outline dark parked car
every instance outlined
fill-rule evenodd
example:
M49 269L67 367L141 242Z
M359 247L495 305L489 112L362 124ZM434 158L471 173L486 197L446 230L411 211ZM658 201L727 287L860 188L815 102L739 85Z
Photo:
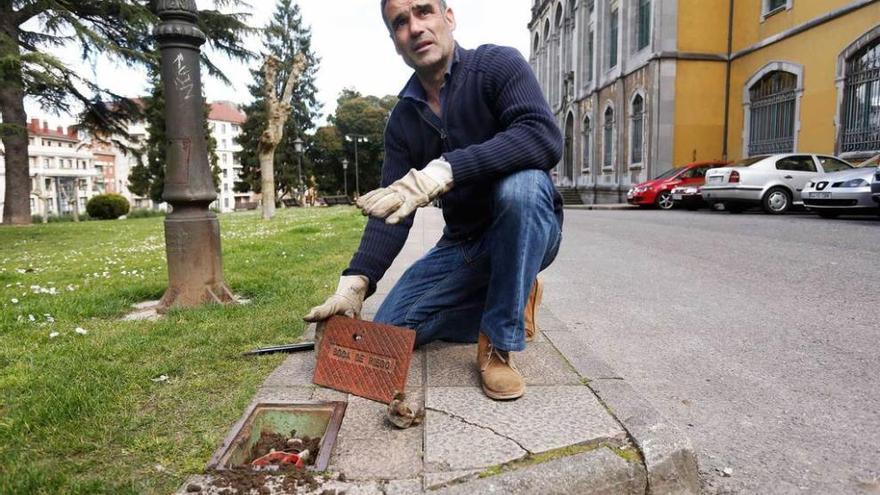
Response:
M701 189L701 185L686 185L682 186L678 186L672 189L672 197L676 207L682 207L688 210L694 210L710 206L702 199Z

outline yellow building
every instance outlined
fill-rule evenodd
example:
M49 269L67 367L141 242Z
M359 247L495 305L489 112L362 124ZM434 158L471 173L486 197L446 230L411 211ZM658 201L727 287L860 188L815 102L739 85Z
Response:
M554 176L559 187L575 187L586 202L618 202L631 185L688 162L715 159L733 160L756 154L794 151L832 153L855 161L880 153L880 0L536 0L532 9L532 64L566 136L566 153Z

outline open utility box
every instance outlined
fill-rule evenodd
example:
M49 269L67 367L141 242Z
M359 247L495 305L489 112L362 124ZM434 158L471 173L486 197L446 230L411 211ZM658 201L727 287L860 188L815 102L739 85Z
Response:
M327 469L332 451L338 435L347 404L343 402L321 402L305 403L272 402L255 404L248 408L241 420L235 425L225 439L223 444L209 462L208 469L223 470L247 464L252 450L264 432L286 435L295 430L298 436L308 436L312 438L320 438L320 448L314 464L308 468L317 471L323 471Z

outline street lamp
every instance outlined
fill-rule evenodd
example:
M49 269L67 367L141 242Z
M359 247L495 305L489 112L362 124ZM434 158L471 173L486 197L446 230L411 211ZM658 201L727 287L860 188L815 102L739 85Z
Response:
M359 178L358 155L358 143L362 138L364 142L368 142L366 136L358 134L349 134L345 136L346 140L354 142L355 148L355 189L355 197L359 197Z
M349 164L348 160L344 158L342 161L343 168L344 174L343 172L344 180L344 190L346 198L348 196L347 185L347 169Z
M298 137L293 142L295 151L298 156L298 178L299 184L297 190L300 196L297 200L301 200L303 186L302 167L303 140Z

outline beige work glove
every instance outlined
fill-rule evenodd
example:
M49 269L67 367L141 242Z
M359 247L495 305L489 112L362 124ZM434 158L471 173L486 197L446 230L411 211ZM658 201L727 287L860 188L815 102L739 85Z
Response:
M422 170L412 169L403 177L387 187L374 190L359 198L356 204L364 214L380 218L385 218L387 224L396 224L413 213L416 209L427 205L439 196L449 191L454 186L451 165L441 158L432 161Z
M358 275L340 277L336 292L332 295L322 304L311 309L303 319L308 322L321 322L335 315L343 315L352 318L359 319L369 283L367 277Z

